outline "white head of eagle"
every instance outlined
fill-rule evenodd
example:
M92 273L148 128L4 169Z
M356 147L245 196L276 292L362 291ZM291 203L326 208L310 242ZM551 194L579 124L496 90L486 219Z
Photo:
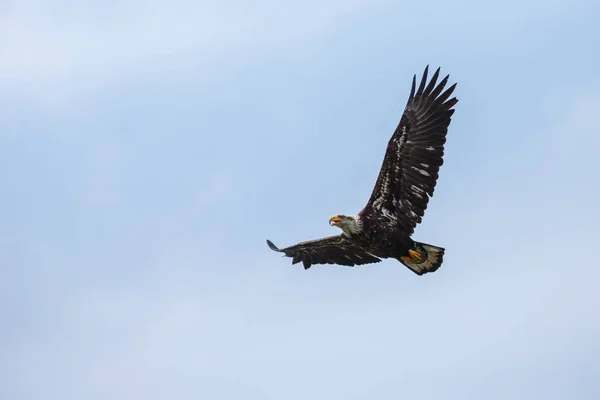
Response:
M329 222L330 226L336 226L340 228L346 236L349 236L360 233L362 229L362 222L358 216L337 215L330 217Z

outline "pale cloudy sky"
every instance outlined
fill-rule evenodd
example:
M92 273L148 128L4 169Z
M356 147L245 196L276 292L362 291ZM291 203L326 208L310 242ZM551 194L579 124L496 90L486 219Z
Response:
M0 266L0 399L352 399L600 399L600 307L599 278L600 130L596 116L600 107L599 2L591 1L420 2L376 0L277 2L129 0L79 3L15 0L0 4ZM337 232L326 223L331 214L358 212L369 197L388 140L403 110L414 73L420 74L427 63L452 76L460 100L449 133L445 162L435 196L414 238L448 249L442 269L420 278L393 260L359 268L324 266L306 271L267 249L265 238L281 246Z

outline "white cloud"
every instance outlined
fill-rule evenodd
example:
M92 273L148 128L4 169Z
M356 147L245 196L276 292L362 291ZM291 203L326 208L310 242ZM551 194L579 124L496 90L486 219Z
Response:
M181 391L189 396L197 390L193 385L213 382L213 386L200 388L211 398L237 398L249 388L270 398L304 398L318 392L328 394L327 398L346 398L348 394L385 381L406 382L405 391L418 393L421 386L409 382L433 371L466 388L476 380L525 362L533 363L539 375L545 364L560 363L556 358L560 349L584 351L566 339L578 336L585 346L598 332L598 319L589 317L598 306L592 280L582 281L556 270L547 273L525 270L516 277L509 273L488 277L475 273L453 286L441 281L428 284L433 296L421 296L418 292L375 294L345 289L333 292L314 284L310 295L297 286L283 288L275 276L246 285L233 277L197 287L201 275L190 282L172 281L173 269L140 277L136 284L117 289L98 288L79 291L70 303L59 308L41 343L22 338L13 351L17 362L11 374L21 393L29 392L33 398L43 393L50 398L167 398L164 392ZM355 272L337 269L338 278ZM311 384L294 388L300 378Z
M172 2L131 0L106 2L93 5L88 3L54 2L50 3L32 0L16 0L0 16L0 37L5 38L0 43L0 87L4 92L11 90L22 96L56 99L82 89L98 87L120 76L159 70L166 65L193 64L194 76L202 76L202 72L197 70L197 65L236 51L251 53L259 46L281 45L287 48L335 28L337 22L364 6L372 6L370 1L362 0L344 2L340 0L316 1L282 5L276 2L258 4L233 1L229 2L176 0Z

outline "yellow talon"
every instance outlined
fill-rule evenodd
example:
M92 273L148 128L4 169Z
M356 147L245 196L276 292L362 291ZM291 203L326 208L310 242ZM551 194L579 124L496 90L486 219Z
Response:
M401 259L406 262L409 263L414 263L421 260L422 258L421 254L414 250L410 249L408 251L408 255L406 256L402 256Z
M422 258L421 254L415 250L409 249L408 252L410 257L418 261L420 261Z

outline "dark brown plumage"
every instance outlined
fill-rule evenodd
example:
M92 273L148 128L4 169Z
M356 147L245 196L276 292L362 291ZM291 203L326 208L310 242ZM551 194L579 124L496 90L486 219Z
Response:
M414 241L411 237L417 224L421 222L430 198L433 194L443 158L447 132L457 99L450 98L457 84L443 91L448 81L448 75L436 85L440 69L437 69L427 85L428 66L417 88L414 75L408 101L399 123L388 143L381 169L371 196L365 207L355 216L337 215L329 221L342 229L343 233L339 235L301 243L282 249L277 248L271 241L267 241L270 248L293 258L291 263L303 262L305 270L314 264L336 264L349 266L380 262L382 258L395 258L419 275L437 270L442 263L445 250L440 247Z

